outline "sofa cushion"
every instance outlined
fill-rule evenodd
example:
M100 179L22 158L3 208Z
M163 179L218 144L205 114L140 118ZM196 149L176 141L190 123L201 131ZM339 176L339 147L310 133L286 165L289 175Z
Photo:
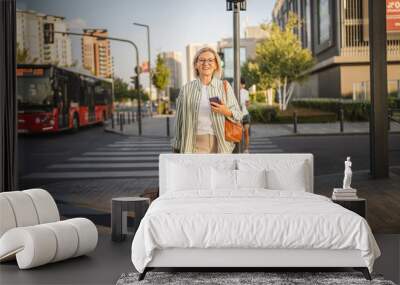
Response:
M2 196L7 199L13 211L15 222L17 227L31 226L39 224L39 221L36 209L32 199L27 194L22 191L11 191L9 192L4 192L0 194Z
M56 204L53 198L47 190L37 188L39 189L30 189L21 191L26 194L30 197L34 204L38 218L38 222L39 224L55 222L60 220L59 216L59 212Z
M13 210L10 203L6 197L2 195L2 192L0 195L0 238L6 232L11 229L16 227L17 226L16 221Z

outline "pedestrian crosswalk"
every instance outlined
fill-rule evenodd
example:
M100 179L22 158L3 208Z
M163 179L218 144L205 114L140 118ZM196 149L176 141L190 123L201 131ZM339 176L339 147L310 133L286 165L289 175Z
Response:
M131 136L108 144L89 151L83 152L78 156L71 157L61 163L54 164L47 166L46 171L42 172L31 173L23 177L26 179L74 179L109 178L158 178L158 158L160 153L171 153L171 147L169 138L140 138ZM284 151L279 148L268 138L253 138L250 144L250 153L279 153Z
M250 141L249 152L252 153L280 153L284 152L283 150L279 148L276 144L272 142L270 138L266 137L262 138L251 138Z

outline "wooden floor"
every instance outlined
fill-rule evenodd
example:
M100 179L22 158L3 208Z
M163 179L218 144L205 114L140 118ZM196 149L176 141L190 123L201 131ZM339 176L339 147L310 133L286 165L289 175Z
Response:
M400 234L400 169L396 168L392 168L390 174L390 178L386 179L372 179L367 172L354 173L353 178L352 187L357 189L359 197L367 199L367 219L374 233L385 234ZM344 175L327 175L323 176L317 177L315 179L314 193L321 194L330 197L334 187L340 187Z

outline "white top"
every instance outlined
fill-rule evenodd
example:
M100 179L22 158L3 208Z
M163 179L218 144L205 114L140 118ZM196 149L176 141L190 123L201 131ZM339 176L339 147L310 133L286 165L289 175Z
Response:
M250 100L249 96L249 92L245 89L241 89L240 92L240 98L242 111L243 115L245 115L249 114L245 104L245 102Z
M208 86L204 85L202 85L202 89L200 101L198 120L197 129L197 135L201 135L208 134L214 135L214 133L211 118L211 107L209 99L208 90Z

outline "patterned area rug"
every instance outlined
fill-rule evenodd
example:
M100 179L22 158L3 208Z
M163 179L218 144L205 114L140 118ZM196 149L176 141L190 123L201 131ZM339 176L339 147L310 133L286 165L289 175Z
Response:
M178 285L192 284L235 285L257 284L278 285L292 285L305 284L309 285L313 284L320 285L356 285L360 284L377 285L396 285L392 281L384 280L382 276L376 275L372 275L373 281L366 280L360 272L320 272L316 273L310 272L281 272L277 273L273 272L148 272L144 280L138 281L139 273L134 273L122 274L116 285L137 285L154 284L161 285L165 284Z

